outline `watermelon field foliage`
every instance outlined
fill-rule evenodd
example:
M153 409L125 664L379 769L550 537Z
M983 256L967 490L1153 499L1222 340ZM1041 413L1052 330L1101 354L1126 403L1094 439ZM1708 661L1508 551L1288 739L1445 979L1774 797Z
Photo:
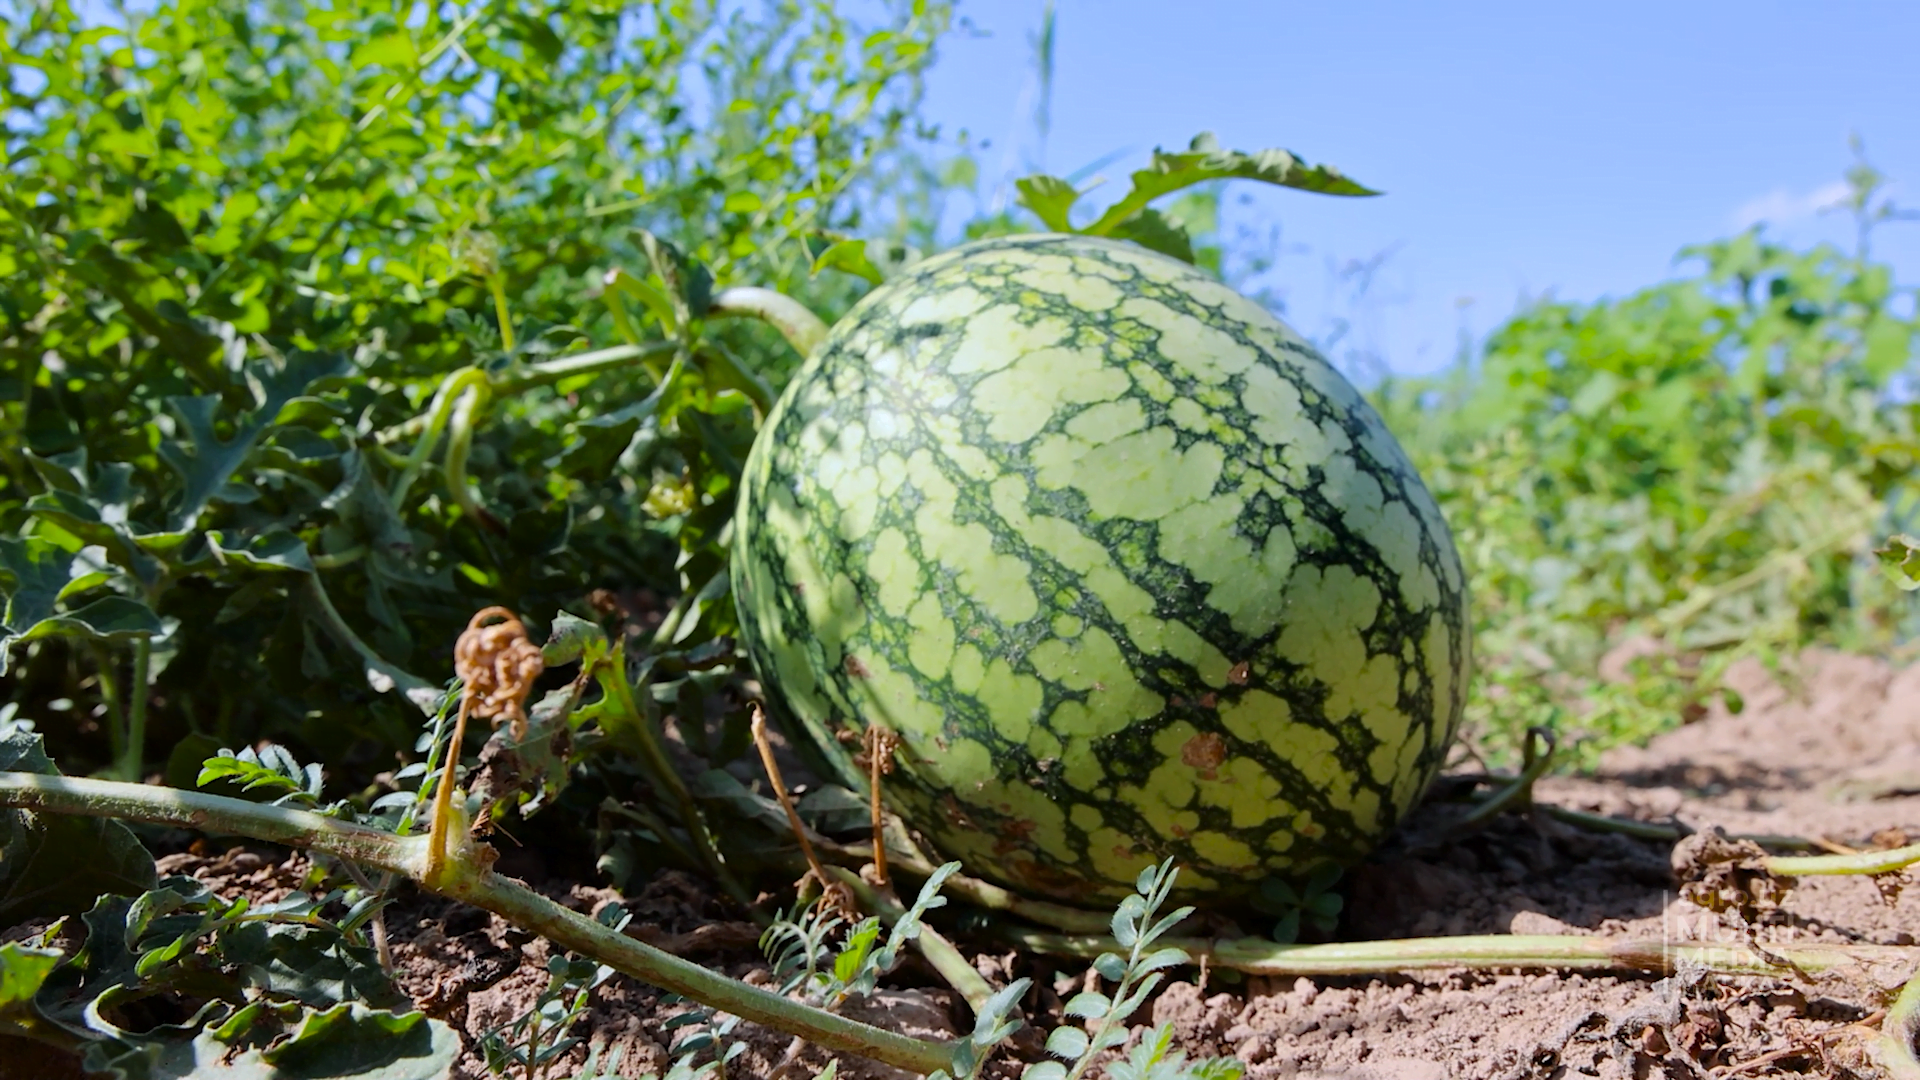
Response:
M1862 160L1849 174L1859 239L1852 251L1826 244L1799 250L1770 240L1760 228L1681 251L1677 278L1616 298L1583 304L1544 299L1525 306L1490 335L1483 348L1434 378L1388 378L1371 394L1444 507L1473 583L1479 683L1469 707L1469 744L1498 761L1516 760L1526 728L1544 724L1587 763L1608 746L1644 739L1694 717L1717 695L1740 707L1716 680L1734 660L1752 655L1792 678L1781 662L1813 644L1909 659L1920 623L1913 599L1877 568L1874 551L1916 517L1915 292L1871 256L1872 235L1902 215L1884 198L1884 179Z
M920 79L949 20L943 4L870 5L862 22L819 0L319 5L183 0L90 23L65 0L0 0L7 175L0 199L0 675L11 715L34 719L62 767L189 785L214 748L283 741L357 786L408 755L450 669L448 645L473 611L498 602L541 624L563 609L617 623L627 609L672 605L663 630L633 648L659 660L643 706L698 711L737 663L724 548L739 470L765 406L796 365L791 349L767 327L697 318L715 286L754 283L789 291L831 321L893 263L951 244L949 200L978 195L971 159L919 116ZM1787 248L1757 231L1687 250L1681 277L1614 300L1529 304L1448 373L1371 385L1372 397L1442 502L1472 575L1479 669L1467 746L1495 763L1512 759L1527 726L1548 725L1577 761L1697 715L1733 658L1780 659L1811 643L1906 655L1913 603L1874 569L1873 547L1912 526L1914 293L1870 257L1873 228L1893 216L1882 179L1863 163L1852 174L1861 239L1855 250ZM1116 234L1188 258L1267 303L1280 262L1271 236L1225 231L1217 180L1113 225ZM977 213L957 230L970 238L1096 218L1066 180L1029 177L1016 210ZM731 709L707 752L716 764L744 749L744 711Z
M858 278L811 278L804 238L843 231L919 245L942 182L916 112L920 75L948 18L938 2L869 4L862 22L813 0L391 4L374 1L166 0L140 11L55 0L0 0L0 119L7 156L0 220L0 683L69 771L165 776L186 787L211 749L277 739L363 778L409 750L449 668L452 639L474 610L499 602L544 620L604 588L693 596L667 644L692 649L731 629L719 542L758 411L795 359L773 331L738 322L712 328L678 368L664 337L661 268L695 294L717 279L799 291L829 316L857 298ZM539 364L582 353L602 358L563 379Z

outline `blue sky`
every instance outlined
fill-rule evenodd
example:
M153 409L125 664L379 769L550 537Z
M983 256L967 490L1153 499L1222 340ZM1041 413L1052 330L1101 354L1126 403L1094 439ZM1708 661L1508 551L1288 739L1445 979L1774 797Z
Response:
M1132 152L1101 172L1116 189L1154 146L1183 147L1195 132L1213 129L1228 148L1286 147L1387 192L1381 199L1338 200L1239 184L1229 192L1229 225L1280 226L1288 252L1270 282L1285 294L1288 319L1309 336L1325 337L1339 317L1353 325L1342 347L1370 350L1395 372L1429 372L1454 357L1462 330L1483 335L1529 294L1588 300L1627 292L1678 273L1673 257L1683 245L1731 234L1759 219L1784 240L1853 242L1846 216L1820 213L1852 159L1847 137L1858 131L1874 164L1894 179L1893 198L1920 210L1920 0L1826 0L1822 3L1618 0L1611 3L1303 3L1263 0L1059 0L1052 128L1043 163L1063 175L1121 149ZM987 182L1035 157L1029 34L1039 23L1042 0L960 0L958 12L975 25L950 37L928 82L930 118L993 144L981 157ZM1906 284L1920 283L1920 222L1881 229L1874 249ZM1369 291L1358 303L1330 268L1385 254Z

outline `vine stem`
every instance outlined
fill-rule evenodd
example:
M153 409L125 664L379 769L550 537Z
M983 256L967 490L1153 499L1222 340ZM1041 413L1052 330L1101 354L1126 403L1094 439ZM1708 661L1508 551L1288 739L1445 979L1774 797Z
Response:
M1197 963L1259 975L1361 975L1444 969L1555 969L1585 971L1638 971L1668 975L1685 965L1727 975L1798 976L1851 969L1866 974L1899 972L1891 979L1873 978L1876 985L1895 985L1920 966L1920 948L1809 942L1767 943L1763 951L1744 944L1574 935L1469 935L1320 945L1283 945L1262 939L1164 939L1163 945L1184 948ZM1055 934L998 926L993 932L1008 943L1050 955L1085 958L1122 951L1110 936Z
M1769 856L1756 861L1760 867L1777 876L1787 877L1860 874L1874 875L1894 872L1920 861L1920 843L1897 848L1842 855L1802 856Z
M1870 1051L1876 1062L1895 1080L1920 1080L1920 1059L1916 1059L1914 1048L1916 1036L1920 1034L1920 976L1908 981L1888 1011L1880 1035L1871 1045Z
M491 395L486 382L481 381L467 388L459 397L453 409L447 432L447 448L443 462L444 477L451 499L467 518L478 526L494 532L506 532L505 527L498 518L478 502L478 498L468 483L466 469L478 417L487 407Z
M428 418L424 431L406 460L406 464L389 493L389 502L397 510L405 507L408 493L451 420L455 409L468 390L486 383L487 377L482 369L470 366L451 373L444 378L425 414Z
M449 855L449 835L452 818L452 801L470 708L474 695L470 687L462 686L456 720L439 783L435 792L434 807L429 833L428 863L425 872L429 876L436 875L444 865Z
M1692 832L1690 828L1674 824L1644 821L1585 812L1547 803L1533 803L1533 808L1557 820L1591 831L1608 832L1644 839L1670 842L1679 840ZM1769 834L1731 834L1730 839L1751 841L1763 847L1802 850L1815 849L1818 845L1808 838Z
M496 396L511 396L537 387L549 385L577 376L590 375L638 363L642 364L673 356L679 346L673 341L618 346L568 356L507 371L488 379ZM374 434L375 441L382 445L421 434L432 428L439 413L441 396L448 389L444 384L428 409ZM435 440L446 422L442 417L441 428L435 430ZM423 455L431 450L431 444L423 451L417 451Z
M973 966L950 940L923 922L918 933L912 940L912 945L946 982L965 999L976 1017L981 1016L996 989ZM835 866L830 872L856 895L863 906L879 915L892 927L906 914L906 908L890 887L874 885L853 870Z
M305 575L301 586L307 612L338 644L354 653L361 661L363 673L370 688L380 693L397 691L425 715L432 716L438 711L443 694L443 690L385 660L352 630L333 604L316 572Z
M311 850L408 877L430 891L498 914L513 924L539 934L564 949L589 956L635 978L774 1029L805 1038L827 1049L856 1054L924 1074L952 1067L955 1044L918 1039L851 1020L736 981L619 933L488 869L495 855L492 848L466 840L465 822L452 832L458 852L437 874L427 874L428 836L405 837L314 813L166 787L39 774L0 772L0 806L58 813L149 822L241 836Z
M707 315L711 316L736 316L760 319L775 328L803 358L810 356L826 337L829 329L826 323L798 301L770 289L749 286L727 288L713 297Z
M963 871L947 878L943 887L945 893L979 907L1018 916L1067 933L1098 933L1110 926L1111 914L1044 901L1029 900L1000 886L966 875ZM816 834L812 834L814 842L837 862L856 867L873 861L872 848L867 844L840 844ZM887 857L891 867L923 880L932 876L938 867L918 852L889 847Z
M117 659L110 648L103 642L94 642L93 647L102 699L108 713L110 746L114 770L120 769L126 757L128 727L117 672ZM139 778L121 775L115 778L136 780Z
M1491 794L1453 825L1453 832L1463 832L1483 825L1509 808L1532 804L1534 783L1549 770L1553 763L1556 741L1550 730L1535 725L1526 732L1522 770L1501 788Z
M142 779L150 687L152 641L149 636L141 636L135 640L133 666L127 697L127 739L124 759L119 768L121 778L137 783Z
M755 908L754 900L732 873L715 845L704 818L691 793L670 760L662 743L660 731L640 706L626 673L624 654L618 650L602 660L595 676L603 691L606 710L601 722L611 735L638 754L654 780L673 798L685 827L702 862L731 897L749 909Z
M494 392L499 395L515 394L537 387L551 385L569 378L595 374L603 371L670 358L678 351L678 343L662 341L641 345L624 345L572 355L530 365L523 369L504 372L493 384Z

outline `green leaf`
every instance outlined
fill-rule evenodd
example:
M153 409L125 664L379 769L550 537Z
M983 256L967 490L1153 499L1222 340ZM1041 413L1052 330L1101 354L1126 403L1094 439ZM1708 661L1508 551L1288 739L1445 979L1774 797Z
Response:
M1023 977L1013 981L990 996L981 1006L971 1038L972 1045L983 1049L995 1045L1023 1026L1019 1020L1008 1021L1008 1016L1030 987L1031 979Z
M237 753L224 747L216 755L205 759L194 785L200 788L222 779L232 780L245 793L265 788L279 796L276 801L292 799L306 805L317 804L321 792L322 772L318 763L300 764L282 747L270 743L260 748L248 747Z
M191 529L208 503L222 490L250 453L261 432L257 429L243 431L230 440L222 440L215 430L215 417L223 399L213 395L172 397L166 402L182 430L183 439L163 442L159 449L160 458L176 471L183 485L170 520L170 528L177 531Z
M11 644L60 634L111 642L162 635L164 627L150 608L136 600L118 596L104 597L75 609L61 610L61 601L69 595L105 582L107 576L91 563L41 538L0 538L0 593L7 600L0 612L0 675L7 674Z
M1185 950L1177 947L1168 947L1157 950L1141 960L1134 967L1134 975L1138 976L1192 962L1191 958Z
M719 769L710 769L695 777L689 784L690 792L704 800L719 800L726 804L732 813L742 818L757 820L775 830L787 830L789 826L784 810L771 798L754 793L731 774Z
M367 40L355 47L350 55L350 62L355 68L382 67L397 69L409 69L417 62L418 56L410 36L404 31L396 31L376 36Z
M275 1067L276 1076L288 1080L315 1080L337 1077L359 1080L439 1080L450 1075L460 1047L458 1036L446 1025L415 1012L400 1014L371 1009L358 1003L345 1003L307 1017L291 1039L260 1054L261 1060Z
M1920 590L1920 539L1908 534L1897 534L1887 539L1885 545L1875 550L1882 569L1890 581L1904 591Z
M0 590L4 590L6 604L0 611L0 629L9 637L21 635L54 614L59 599L75 579L72 555L54 545L38 538L17 539L0 538ZM0 653L0 674L6 673L4 655Z
M45 618L14 636L16 640L30 640L53 635L64 635L113 642L162 636L165 627L146 604L124 597L113 596L99 599L76 609Z
M1049 1053L1066 1060L1076 1060L1085 1053L1089 1045L1089 1039L1085 1030L1071 1025L1064 1025L1054 1030L1048 1037L1045 1044L1045 1050Z
M556 667L577 661L592 664L605 655L609 646L606 634L600 625L562 610L557 613L551 624L548 641L542 648L543 661L547 667Z
M122 461L90 466L85 448L65 454L47 456L25 455L48 489L26 501L27 513L51 523L87 543L103 546L109 558L146 586L153 586L160 576L159 564L149 549L165 550L174 545L168 537L141 533L131 525L134 498L132 486L133 466Z
M4 1018L8 1012L26 1007L44 984L48 976L62 960L64 954L57 950L35 948L17 943L0 944L0 1018Z
M1098 1019L1106 1016L1113 1006L1112 1000L1100 992L1088 990L1080 992L1066 1002L1063 1010L1066 1016L1089 1019Z
M1302 911L1296 907L1284 913L1276 923L1271 933L1272 940L1281 944L1292 944L1298 942L1302 919Z
M1309 165L1287 150L1270 149L1251 154L1221 150L1211 134L1197 135L1186 152L1170 153L1156 149L1149 167L1132 173L1132 189L1091 224L1078 231L1095 236L1113 235L1120 224L1137 215L1156 199L1191 186L1216 180L1247 179L1315 193L1342 196L1372 196L1380 193L1352 181L1331 166Z
M815 788L796 801L796 809L807 824L824 834L830 834L855 831L870 826L871 808L867 799L840 785L828 783Z
M1306 893L1311 896L1325 893L1340 881L1345 872L1340 866L1330 864L1320 867L1310 875L1306 885Z
M47 522L87 543L100 546L113 562L126 569L143 584L152 585L159 576L158 562L145 549L149 537L135 534L124 522L124 508L100 505L87 495L63 490L51 490L28 499L25 508L30 515ZM119 511L114 522L106 520L106 515Z
M1882 312L1869 323L1864 332L1864 344L1863 369L1877 382L1883 382L1906 367L1915 331L1914 325Z
M1138 893L1126 897L1118 904L1110 922L1112 934L1121 948L1130 949L1139 941L1141 932L1140 923L1147 911L1147 905Z
M851 983L864 972L867 961L878 939L881 928L877 920L870 918L862 921L849 935L845 945L835 958L833 966L834 977L841 984Z
M1038 174L1018 179L1015 186L1018 192L1017 202L1034 213L1048 229L1057 232L1074 232L1070 220L1070 209L1079 199L1079 192L1067 181L1050 175Z
M66 915L88 910L102 894L135 895L153 887L156 878L152 857L123 823L112 819L46 814L8 808L0 811L0 925L12 925L30 918ZM17 721L0 724L0 771L60 775L44 751L41 737Z
M207 534L209 546L221 561L255 570L286 572L290 571L312 573L315 568L305 542L287 529L275 527L251 536L242 543L230 546L223 530L210 530Z
M854 275L876 285L883 283L884 276L880 269L873 264L868 253L868 242L860 240L841 240L823 248L814 255L811 265L811 272L816 275L825 270L836 270Z
M256 444L278 423L282 409L312 387L334 379L348 369L345 357L329 353L298 353L281 363L252 365L246 372L256 403L254 408L233 422L234 436L223 440L216 429L222 398L210 395L168 397L165 402L176 421L177 437L160 442L158 456L177 474L182 486L174 501L169 528L178 532L194 528L209 503L216 498L233 500L227 486L252 453Z
M266 1051L237 1050L231 1043L243 1033L212 1025L189 1040L147 1042L115 1053L98 1053L88 1058L90 1065L121 1080L443 1080L450 1076L459 1051L459 1039L447 1025L415 1013L402 1016L375 1012L358 1005L342 1005L327 1013L311 1014L293 1039ZM330 1020L308 1034L317 1019L345 1011L350 1014L345 1022ZM286 1060L268 1060L284 1053Z
M1195 263L1196 259L1190 236L1185 228L1157 210L1149 207L1116 225L1110 235L1118 239L1123 239L1190 264Z

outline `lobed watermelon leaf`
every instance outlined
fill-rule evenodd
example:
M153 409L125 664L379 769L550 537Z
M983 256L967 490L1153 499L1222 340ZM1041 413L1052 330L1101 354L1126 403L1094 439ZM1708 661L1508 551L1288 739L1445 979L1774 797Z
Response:
M1191 237L1184 227L1150 206L1158 199L1196 185L1231 179L1246 179L1318 194L1363 198L1381 193L1350 179L1334 166L1308 164L1289 151L1274 148L1251 153L1222 150L1212 133L1200 133L1183 153L1156 149L1148 166L1131 174L1131 189L1084 228L1072 225L1071 212L1083 193L1068 180L1040 173L1016 180L1017 203L1032 212L1050 231L1124 239L1190 264L1196 262Z

